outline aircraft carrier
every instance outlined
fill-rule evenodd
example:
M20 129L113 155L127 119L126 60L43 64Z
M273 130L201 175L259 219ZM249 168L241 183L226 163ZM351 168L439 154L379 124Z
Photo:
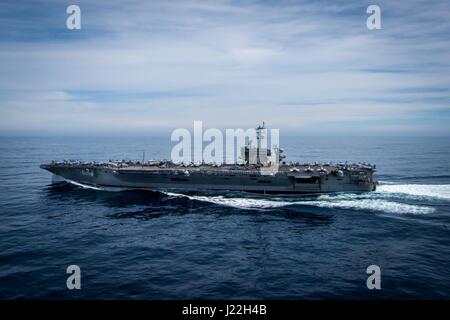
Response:
M373 176L377 166L365 163L294 163L284 161L283 149L271 150L258 147L245 146L241 151L241 161L234 164L220 164L194 163L176 164L170 161L149 161L145 162L115 161L104 163L72 161L53 161L48 164L42 164L40 167L68 181L94 187L114 187L134 189L146 189L162 191L241 191L268 194L314 194L348 192L355 193L374 191L377 184ZM272 152L277 161L268 161L268 156ZM259 126L257 132L259 140L263 127Z

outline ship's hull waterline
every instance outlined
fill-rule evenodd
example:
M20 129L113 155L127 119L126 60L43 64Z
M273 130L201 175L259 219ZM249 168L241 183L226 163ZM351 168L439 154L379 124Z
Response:
M306 172L300 172L287 169L269 175L263 174L256 170L220 170L216 168L209 170L203 170L196 168L161 169L150 167L118 168L103 166L63 165L47 164L40 167L56 175L70 181L85 185L110 188L145 189L160 191L168 190L189 191L241 191L266 194L314 194L348 192L353 193L369 192L375 190L376 184L372 176L372 171L364 171L364 180L350 172L326 174L322 174Z

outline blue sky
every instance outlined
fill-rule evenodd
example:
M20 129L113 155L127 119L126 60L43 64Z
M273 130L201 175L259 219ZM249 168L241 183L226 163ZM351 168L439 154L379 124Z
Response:
M0 4L0 135L18 135L137 134L168 131L180 127L192 128L193 120L203 120L204 126L221 128L252 127L263 121L285 132L302 134L419 135L450 135L450 3L446 1L194 1L102 1L14 1ZM82 9L82 30L66 30L66 6L76 3ZM366 29L366 7L371 4L379 5L382 12L382 30Z

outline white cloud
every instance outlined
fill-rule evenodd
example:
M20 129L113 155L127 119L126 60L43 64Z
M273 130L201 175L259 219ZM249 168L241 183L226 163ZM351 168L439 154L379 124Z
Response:
M341 121L345 130L349 121L395 120L404 121L418 116L417 112L434 110L438 112L448 110L449 91L414 92L415 88L450 88L450 46L447 35L450 28L448 17L449 5L443 2L381 2L383 30L370 31L365 28L365 3L331 2L327 4L303 1L270 5L254 1L246 4L226 1L162 1L117 3L104 1L99 3L81 2L84 38L70 39L69 31L56 40L22 41L11 39L0 41L0 83L3 94L0 98L0 131L45 130L54 132L95 130L100 132L120 127L125 131L139 131L148 128L172 128L198 118L215 126L250 126L262 120L292 129L305 130L313 125ZM126 96L142 92L142 97L128 101L101 100L94 94L98 90ZM393 130L411 130L411 126L397 124L389 127ZM79 99L76 92L94 92L89 99Z

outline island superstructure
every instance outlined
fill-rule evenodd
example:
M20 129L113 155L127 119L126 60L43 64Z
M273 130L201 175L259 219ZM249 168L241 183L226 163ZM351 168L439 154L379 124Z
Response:
M150 161L146 162L114 161L103 163L72 161L54 161L50 163L41 165L41 168L67 180L85 185L97 187L115 187L135 189L147 189L159 191L242 191L269 194L313 194L347 192L356 193L374 191L377 186L373 176L377 166L365 163L298 163L286 162L281 148L266 149L261 147L259 143L254 147L247 145L241 149L241 159L234 164L214 164L200 163L176 164L170 161ZM264 126L258 126L257 131L258 142L262 136Z

